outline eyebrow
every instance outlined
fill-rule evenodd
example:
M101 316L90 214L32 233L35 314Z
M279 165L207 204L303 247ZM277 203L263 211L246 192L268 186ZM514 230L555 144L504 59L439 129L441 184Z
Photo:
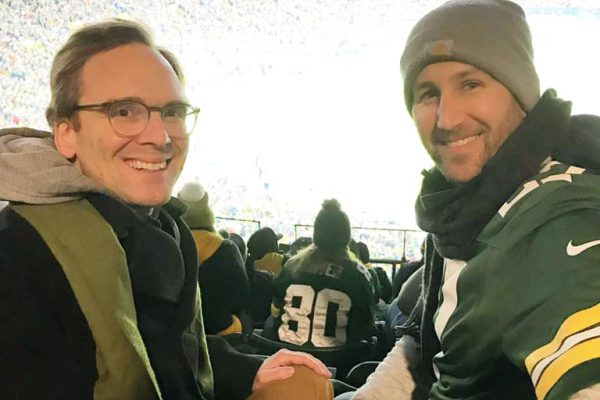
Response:
M113 98L109 100L109 102L122 101L133 101L138 102L143 104L147 104L143 99L137 96L126 96L128 97L117 98ZM187 99L175 99L177 100L172 100L166 103L164 106L175 105L175 104L190 105Z
M436 87L431 81L425 81L415 85L414 84L413 91L415 93L424 89L432 89Z

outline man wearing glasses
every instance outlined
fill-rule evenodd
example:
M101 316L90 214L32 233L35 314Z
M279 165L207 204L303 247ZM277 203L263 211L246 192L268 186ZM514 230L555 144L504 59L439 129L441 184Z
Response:
M5 399L219 399L264 398L272 387L281 391L281 379L305 377L303 389L292 393L307 398L332 398L329 373L322 364L304 353L280 352L264 361L235 352L221 339L204 336L197 279L198 259L190 231L179 217L186 208L170 195L183 166L188 148L188 136L194 128L199 109L188 104L184 92L182 70L172 53L155 46L148 32L133 22L115 20L88 26L73 34L55 57L51 72L51 100L46 115L54 134L23 128L0 131L0 199L11 202L0 214L0 391Z

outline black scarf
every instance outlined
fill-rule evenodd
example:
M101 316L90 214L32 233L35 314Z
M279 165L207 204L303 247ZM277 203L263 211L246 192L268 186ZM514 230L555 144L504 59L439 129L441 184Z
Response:
M597 125L597 121L590 121L596 117L582 116L589 129L573 129L573 120L578 128L581 124L577 117L570 118L571 104L557 98L554 90L548 90L513 134L509 136L492 159L487 162L478 176L463 184L456 185L448 181L437 168L425 172L421 191L416 203L417 223L422 230L433 234L436 250L445 257L466 260L470 258L475 240L481 231L501 206L522 183L533 176L540 170L542 162L550 156L560 161L577 165L583 154L583 161L598 166L600 143L593 135L592 125ZM596 145L593 151L584 147L592 143Z

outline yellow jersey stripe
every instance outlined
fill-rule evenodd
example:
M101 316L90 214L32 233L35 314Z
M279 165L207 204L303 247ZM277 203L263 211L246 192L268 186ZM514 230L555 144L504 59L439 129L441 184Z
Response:
M596 326L596 327L580 332L567 338L556 352L541 361L536 365L531 374L531 379L534 385L536 386L542 374L548 365L561 356L580 343L600 336L600 326Z
M537 398L541 400L545 399L548 393L552 388L564 374L576 366L593 359L600 358L600 338L594 338L594 339L583 342L572 348L554 361L543 372L538 384L535 389Z
M600 303L594 306L575 313L566 319L561 326L552 341L529 354L525 360L525 365L530 375L537 364L544 359L556 352L567 337L600 323Z

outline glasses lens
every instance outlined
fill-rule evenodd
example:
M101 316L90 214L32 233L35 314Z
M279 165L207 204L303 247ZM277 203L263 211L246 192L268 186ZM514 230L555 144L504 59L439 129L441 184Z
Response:
M192 133L195 128L197 122L198 114L200 110L196 108L190 107L186 116L186 127L187 133L188 135Z
M119 101L112 103L108 110L108 115L113 128L119 133L123 135L136 135L145 129L148 119L148 110L140 103L129 101Z
M193 130L195 126L198 111L189 105L183 104L173 104L164 108L162 114L162 120L170 135L175 136L185 136L190 134Z

